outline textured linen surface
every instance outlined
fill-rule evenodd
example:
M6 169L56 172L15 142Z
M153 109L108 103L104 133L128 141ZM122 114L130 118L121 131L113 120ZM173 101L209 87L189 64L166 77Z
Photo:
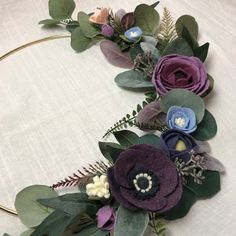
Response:
M49 185L72 173L82 166L102 158L98 148L97 143L108 127L134 108L143 98L142 94L130 92L118 88L114 82L114 77L123 70L108 64L97 46L81 54L75 53L70 47L69 39L62 39L44 43L26 49L0 62L0 194L0 203L13 208L15 194L24 187L33 184L44 184ZM214 115L218 123L218 135L210 142L212 149L212 154L223 162L228 172L222 177L222 191L211 199L197 202L192 208L187 217L167 224L167 236L236 236L236 147L235 143L236 135L235 113L236 93L235 65L236 55L235 45L236 41L236 2L232 0L203 0L193 1L181 0L177 1L167 0L162 0L158 7L159 11L166 5L175 19L182 14L191 14L195 16L200 26L200 42L210 41L210 52L207 63L208 72L215 78L215 91L207 100L207 107ZM48 18L47 0L0 0L0 55L18 46L33 40L51 35L65 33L61 28L50 30L42 28L36 23L40 20ZM98 6L106 6L116 9L123 8L131 11L139 3L154 3L150 0L120 0L116 1L102 0L76 0L77 8L86 12L91 12ZM18 236L25 228L16 217L0 211L0 235L6 232L14 236Z

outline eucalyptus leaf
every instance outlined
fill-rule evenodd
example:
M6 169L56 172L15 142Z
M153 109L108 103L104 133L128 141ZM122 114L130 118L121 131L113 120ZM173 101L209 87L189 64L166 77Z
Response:
M133 67L133 63L131 58L128 52L122 52L117 44L109 40L105 40L100 43L100 47L103 54L109 63L113 64L112 65L124 68L129 69Z
M39 225L48 215L52 213L53 210L43 206L37 202L37 199L41 198L45 198L56 197L57 195L56 191L47 186L39 185L34 185L26 188L19 192L16 197L15 203L15 207L17 211L19 217L23 224L30 228Z
M202 97L204 97L208 95L213 91L214 85L214 80L212 76L208 74L207 75L207 80L208 80L210 84L208 89L203 95L202 93Z
M176 31L179 37L183 36L182 35L183 26L185 26L193 37L196 39L197 39L198 35L198 31L199 31L197 22L196 22L195 18L189 15L184 15L180 17L179 17L177 21L176 22Z
M142 49L145 53L150 52L151 54L152 59L156 62L159 60L160 56L160 54L157 48L151 44L149 43L141 42L140 45Z
M149 6L151 6L151 7L155 8L160 2L161 1L157 1Z
M117 159L121 153L122 152L126 149L116 148L112 146L107 146L107 150L109 153L111 157L113 163L115 163Z
M199 45L197 41L191 34L188 29L189 28L187 28L184 26L183 25L181 37L186 40L189 45L192 49L193 51L194 49L199 47Z
M152 44L155 48L156 46L158 42L158 41L155 37L149 36L143 36L143 41L146 43Z
M209 43L205 43L205 44L199 47L194 49L194 56L197 57L203 62L206 60L208 53L209 47Z
M71 21L73 22L69 22L66 26L66 28L71 34L78 26L79 28L79 24L78 21Z
M111 155L111 150L113 150L113 152L117 153L120 148L120 151L122 151L125 149L119 144L108 142L99 142L99 146L100 150L103 155L108 161L112 162L114 161L113 159L113 155Z
M98 42L101 39L93 38L93 39L86 37L80 27L78 27L72 32L71 37L71 46L75 51L79 52L79 53L84 51L89 48L94 44Z
M127 13L123 16L121 20L121 24L125 30L125 31L131 28L131 26L132 28L135 22L134 17L134 13L132 12L128 12L130 13Z
M60 24L60 20L50 19L44 19L46 20L42 20L37 24L42 24L46 26L55 26L59 24Z
M164 50L162 55L177 54L188 56L193 56L194 54L192 49L186 40L182 38L178 38L174 40L164 49Z
M142 4L137 6L134 12L136 26L138 26L142 29L144 34L150 35L153 36L157 34L159 26L160 18L160 17L157 11L151 6L144 4Z
M74 218L74 217L69 216L62 212L56 210L45 219L35 230L31 235L32 236L36 236L49 235L56 236L63 235L63 234L69 225L73 222Z
M77 236L75 235L82 236L104 236L109 235L109 231L103 231L97 228L98 227L94 224L92 225L91 225L87 227L81 231L77 234L73 234L73 236Z
M142 51L140 44L135 44L130 50L130 56L133 61L134 61L138 54L143 53L143 49Z
M30 236L34 231L34 229L29 229L31 230L28 230L22 233L20 236Z
M52 18L56 20L66 19L71 18L71 16L75 8L75 2L72 0L49 0L49 13Z
M127 130L120 130L122 131L117 131L113 133L113 134L117 140L122 146L127 148L135 144L135 143L139 137L138 135L131 131Z
M183 193L181 198L178 204L172 209L169 212L165 213L165 219L170 220L175 220L183 217L186 216L192 206L197 200L197 198L195 194L187 188L185 186L183 189Z
M115 77L115 82L121 87L133 90L138 90L149 91L154 89L154 84L153 86L152 82L147 80L142 72L131 70L127 71L126 71L119 74Z
M217 125L215 119L211 113L207 110L205 110L205 113L203 119L198 125L197 130L191 134L195 139L202 141L206 141L212 138L216 135L217 131Z
M157 135L151 134L146 134L146 135L139 137L135 142L135 144L148 144L153 146L157 148L160 148L160 139Z
M197 119L197 123L200 123L203 119L205 111L205 106L204 102L201 97L198 96L192 92L189 91L184 89L174 89L169 92L163 97L161 98L160 105L162 110L166 113L167 113L169 108L172 106L179 106L183 107L190 108L194 111Z
M85 36L88 38L93 38L98 35L102 33L92 25L89 21L89 15L87 15L87 14L83 12L79 12L78 15L78 20L80 27L80 28Z
M117 212L116 221L114 231L114 236L122 236L126 235L131 236L143 236L144 233L148 225L149 219L149 217L148 212L140 211L131 211L121 206L120 206Z
M219 172L213 171L204 171L203 175L205 178L201 184L194 183L194 181L192 177L186 177L187 183L185 186L186 187L190 190L199 198L208 198L213 196L220 191L220 176Z

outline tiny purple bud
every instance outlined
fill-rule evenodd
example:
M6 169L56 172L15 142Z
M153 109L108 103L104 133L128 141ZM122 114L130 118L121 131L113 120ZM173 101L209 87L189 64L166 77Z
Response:
M113 36L114 32L114 30L110 25L106 24L104 25L102 25L102 34L107 37L109 37Z

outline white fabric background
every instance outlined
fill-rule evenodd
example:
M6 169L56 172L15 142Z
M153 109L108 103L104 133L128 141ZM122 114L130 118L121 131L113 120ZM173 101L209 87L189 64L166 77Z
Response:
M123 90L117 87L113 79L122 70L107 63L97 46L81 54L75 53L70 47L69 39L62 39L54 41L43 43L24 50L8 58L0 63L0 203L14 208L14 198L17 192L26 186L37 183L49 185L71 174L87 162L92 163L96 160L102 158L97 144L108 127L134 108L136 104L142 101L144 95ZM236 39L236 2L232 0L207 0L190 1L184 0L175 1L167 0L162 0L157 9L162 10L166 5L175 19L182 14L191 14L195 16L200 26L200 42L209 41L211 45L207 65L208 71L215 79L215 90L212 96L207 99L207 107L214 115L218 123L218 135L210 142L214 156L220 159L225 165L227 172L222 178L222 191L212 199L197 202L193 207L187 217L168 224L168 231L167 236L236 236L236 147L235 143L236 135L235 115L236 91L235 67L236 53L235 47ZM43 37L65 32L59 28L52 30L43 29L37 24L39 20L48 18L47 0L0 0L0 55L24 43ZM116 1L102 0L76 0L77 8L86 12L92 12L96 7L106 6L115 9L123 8L131 11L139 3L154 3L150 0L120 0ZM14 236L18 235L26 228L19 222L18 218L0 211L0 234L7 232Z

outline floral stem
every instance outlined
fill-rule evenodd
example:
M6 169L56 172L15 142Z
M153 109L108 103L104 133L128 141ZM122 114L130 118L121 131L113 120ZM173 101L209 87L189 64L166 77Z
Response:
M2 210L9 213L14 215L18 215L16 211L7 207L6 207L2 205L0 205L0 210Z

